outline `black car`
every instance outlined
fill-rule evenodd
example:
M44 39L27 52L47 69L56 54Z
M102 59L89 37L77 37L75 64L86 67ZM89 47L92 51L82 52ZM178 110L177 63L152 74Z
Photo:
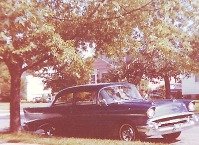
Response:
M165 138L174 139L178 137L182 130L192 127L198 123L198 117L193 113L194 109L194 102L189 100L159 100L151 101L143 99L134 85L129 83L104 83L100 84L92 84L70 87L59 92L50 106L41 108L25 108L24 111L25 117L27 121L25 124L24 129L30 131L34 131L38 133L49 135L68 135L66 136L81 135L87 137L95 135L101 135L108 138L115 138L127 141L134 140L139 137L147 137L157 135L161 135Z

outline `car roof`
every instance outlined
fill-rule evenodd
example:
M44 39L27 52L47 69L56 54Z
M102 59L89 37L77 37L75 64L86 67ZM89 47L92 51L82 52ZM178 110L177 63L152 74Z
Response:
M105 83L91 84L79 85L66 88L58 92L58 95L57 93L56 98L63 94L63 93L68 92L73 92L77 90L77 91L81 91L85 90L89 91L90 90L94 90L98 91L103 88L106 87L114 85L119 85L130 84L126 82L111 82L109 83Z

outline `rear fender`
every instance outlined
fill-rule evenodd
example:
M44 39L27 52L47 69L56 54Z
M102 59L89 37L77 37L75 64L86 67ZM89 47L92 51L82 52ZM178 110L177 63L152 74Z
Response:
M52 121L50 121L46 119L42 120L35 120L28 122L24 123L24 127L23 125L24 130L29 131L35 131L40 128L44 126L46 126L52 123L50 122Z

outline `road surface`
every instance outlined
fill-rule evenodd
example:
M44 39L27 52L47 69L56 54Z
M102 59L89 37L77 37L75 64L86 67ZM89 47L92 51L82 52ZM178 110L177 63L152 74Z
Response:
M190 129L186 130L184 130L181 134L179 138L178 138L174 141L172 141L166 140L160 137L158 138L159 137L155 138L152 138L146 139L147 142L162 143L174 145L199 145L199 125L196 126Z
M0 131L5 128L8 128L9 126L9 103L0 103ZM23 108L30 107L43 107L48 106L52 103L21 103L21 124L23 124L25 119L24 120Z
M4 110L2 111L1 109L0 114L0 131L4 129L10 128L9 127L10 121L9 110ZM23 124L25 120L23 112L21 112L21 124Z

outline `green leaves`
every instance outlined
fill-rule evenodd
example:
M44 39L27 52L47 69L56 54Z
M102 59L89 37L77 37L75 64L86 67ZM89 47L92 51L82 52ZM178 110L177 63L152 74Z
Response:
M142 72L140 76L144 75L150 78L164 78L165 75L174 77L182 73L188 72L189 73L193 71L196 72L198 62L194 62L190 56L192 49L190 43L191 39L191 35L190 26L195 26L192 28L197 30L197 26L192 24L193 23L193 16L192 18L185 16L191 11L197 13L193 8L192 2L186 2L184 3L177 0L173 1L157 1L152 3L140 10L143 13L138 16L137 17L135 12L132 13L133 16L140 19L135 20L131 20L126 17L124 21L130 23L132 27L125 27L121 29L122 33L123 43L123 48L127 48L129 55L132 57L131 62L131 68L126 75L125 71L127 71L125 65L119 70L120 74L125 74L123 78L131 76L134 81L136 76L140 75L134 72ZM133 39L129 32L132 31L134 21L138 23L134 26L138 29L136 35L133 34ZM113 76L119 73L117 72L113 70ZM130 2L128 7L126 4L126 9L130 9ZM110 53L115 49L112 47ZM138 66L134 64L140 63L141 64ZM125 54L117 53L121 56ZM143 33L142 37L139 36ZM117 50L113 53L116 54ZM197 17L197 15L193 15ZM123 32L126 31L126 33Z
M19 63L25 64L27 70L28 66L36 66L32 64L37 64L37 67L29 67L32 69L39 69L45 66L61 65L73 65L77 67L73 76L79 77L82 71L87 68L86 63L78 53L79 46L83 43L93 43L96 45L95 50L96 54L105 54L113 59L124 57L126 52L130 53L133 61L135 60L144 66L146 73L157 70L158 73L163 70L168 64L180 72L186 71L187 65L191 66L191 60L187 54L192 51L186 31L182 32L183 26L191 25L191 21L185 24L187 18L193 21L193 17L189 15L192 11L195 16L197 13L196 9L198 5L192 1L187 5L183 4L177 0L173 1L169 0L157 1L144 0L130 1L127 0L123 1L119 0L109 1L70 1L65 2L61 1L57 1L53 3L49 1L44 1L37 2L31 1L28 3L24 1L17 2L10 0L9 4L5 2L0 2L1 8L0 19L1 17L0 30L0 55L3 56L7 55L9 59ZM137 28L140 36L139 41L133 34L133 28ZM18 55L17 59L12 55ZM44 62L37 63L42 60ZM197 21L197 16L195 20Z

